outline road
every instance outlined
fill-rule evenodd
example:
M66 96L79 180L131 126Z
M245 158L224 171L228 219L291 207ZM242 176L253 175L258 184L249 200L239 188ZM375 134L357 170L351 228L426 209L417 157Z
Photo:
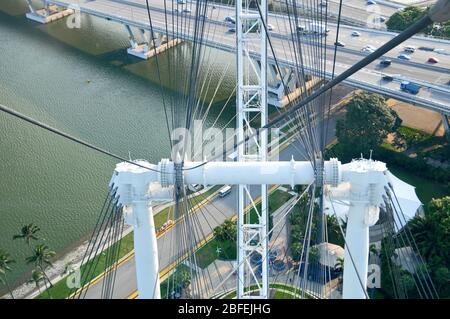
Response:
M361 88L434 110L446 114L450 114L450 86L447 84L450 78L450 41L440 42L420 37L415 37L406 42L405 45L438 49L432 52L417 50L413 53L411 61L403 61L395 57L403 51L404 45L386 55L394 60L391 66L384 69L380 68L378 62L374 62L351 77L346 83L356 87ZM144 0L97 0L93 1L75 0L51 0L51 2L64 6L78 4L83 12L137 27L149 29L148 16ZM360 47L369 44L377 47L391 39L396 34L372 30L357 29L362 34L358 37L352 37L351 33L355 28L343 27L340 33L340 40L346 43L346 47L338 49L336 68L336 74L339 74L364 57ZM233 8L218 6L214 9L211 5L205 25L205 35L203 42L207 46L235 53L235 34L228 31L230 27L224 21L225 17L234 14ZM166 27L171 35L187 40L193 40L194 28L193 18L192 14L169 13L166 20L162 2L150 0L152 22L154 31L165 32ZM284 17L277 15L269 15L269 21L275 28L271 35L275 53L279 62L286 65L295 66L293 52L289 48L291 36L289 24ZM405 79L413 81L423 86L423 90L416 96L400 91L398 83ZM329 45L326 51L327 59L327 78L331 77L333 51L334 47ZM311 36L302 36L305 52L312 44ZM306 53L304 65L306 69L315 69L312 61ZM328 43L332 43L335 36L334 26L330 25L330 31ZM428 64L427 59L431 56L437 57L440 61L435 65ZM393 75L395 81L389 82L381 80L384 74ZM195 8L191 2L186 5L195 13ZM269 60L273 60L273 54L269 51ZM181 22L183 27L177 27Z

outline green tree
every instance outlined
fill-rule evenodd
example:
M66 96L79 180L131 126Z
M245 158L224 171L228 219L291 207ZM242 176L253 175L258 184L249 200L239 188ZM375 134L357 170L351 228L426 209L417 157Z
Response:
M45 279L44 280L44 275L42 271L40 269L36 268L37 269L33 269L32 272L30 280L29 279L28 283L33 283L38 289L39 293L41 293L41 285L40 285Z
M387 105L385 99L380 95L363 92L356 95L347 105L347 112L344 119L338 120L336 126L336 134L341 150L341 156L347 157L342 160L348 160L355 157L359 157L360 154L368 155L370 151L374 149L381 144L388 134L394 130L396 123L396 115Z
M23 226L20 231L20 233L13 236L13 240L20 239L21 239L25 240L26 244L30 247L31 243L31 241L35 241L39 240L38 233L41 229L35 225L31 223Z
M34 264L34 266L41 270L45 278L51 287L53 286L48 276L47 275L45 270L49 267L53 267L51 260L55 255L56 254L54 251L50 250L48 246L43 244L39 244L34 247L33 255L32 255L26 258L26 262L29 264Z
M386 21L386 25L389 30L400 31L404 30L415 22L417 21L425 15L427 11L417 6L407 6L403 11L399 11L395 13Z
M320 253L319 249L315 246L311 246L309 250L309 255L308 259L309 264L315 264L319 263L320 259Z
M15 260L11 258L10 254L2 250L0 250L0 282L5 285L12 299L14 299L14 296L8 281L7 276L7 272L11 271L11 264L16 262L15 261Z

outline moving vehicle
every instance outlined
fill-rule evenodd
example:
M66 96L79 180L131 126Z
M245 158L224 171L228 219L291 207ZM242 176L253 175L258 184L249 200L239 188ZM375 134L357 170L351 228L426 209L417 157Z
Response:
M302 32L302 33L306 31L306 26L302 25L297 25L296 29L297 29L298 32Z
M389 59L385 59L381 61L380 60L380 65L384 67L387 67L391 65L392 61Z
M187 8L185 8L184 10L183 8L183 13L190 14L191 12L191 10Z
M269 31L273 31L275 29L273 25L272 24L268 24L266 25L267 27L268 32Z
M393 81L394 79L394 77L390 75L383 75L382 80L389 82Z
M323 24L319 23L310 23L309 27L309 31L316 34L322 34L320 35L326 34L331 31L329 30L331 29L325 28L327 27Z
M333 44L336 46L343 47L345 47L345 43L339 40Z
M401 90L415 95L419 93L421 87L418 85L414 83L407 81L402 81L400 87Z
M230 23L234 24L236 23L235 18L231 16L226 16L228 17L225 17L224 21Z
M410 53L414 53L416 49L414 46L406 46L404 49L404 51Z
M430 57L428 60L429 63L434 63L432 64L437 63L440 61L438 59L434 57Z
M234 27L230 28L229 28L228 32L233 33L237 32L236 31L236 28Z
M231 193L232 188L230 187L232 186L227 185L223 187L219 190L219 197L223 198L224 197Z
M398 57L398 59L410 61L408 60L411 60L411 57L409 55L405 54L400 54Z
M351 36L355 37L359 37L361 34L361 33L357 31L353 31L351 34Z
M361 52L364 53L371 53L375 52L375 49L369 48L370 47L365 47L363 48L362 48Z
M375 5L376 3L376 2L372 0L368 0L367 3L367 5Z

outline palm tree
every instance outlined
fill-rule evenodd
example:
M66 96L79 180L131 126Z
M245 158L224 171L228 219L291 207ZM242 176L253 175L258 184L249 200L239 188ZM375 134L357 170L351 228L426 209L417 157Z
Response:
M26 262L29 264L33 264L42 271L43 275L50 285L51 288L53 286L45 271L46 267L53 267L53 264L51 262L51 258L55 256L56 253L54 251L50 250L48 246L43 244L39 244L34 247L33 255L26 258Z
M34 283L35 285L38 289L39 293L41 293L40 283L45 280L43 272L38 268L34 269L33 268L31 279L27 282L30 283Z
M7 272L12 270L11 269L10 264L15 263L15 260L10 257L10 254L2 250L0 250L0 282L2 282L7 288L10 295L13 300L14 296L8 282L7 277Z
M378 251L375 245L376 244L370 244L369 249L369 254L371 254L375 256L378 256Z
M40 228L35 225L31 223L23 226L20 231L20 233L13 236L13 240L18 239L24 239L27 245L30 246L32 240L37 240L40 238L36 235L40 230Z

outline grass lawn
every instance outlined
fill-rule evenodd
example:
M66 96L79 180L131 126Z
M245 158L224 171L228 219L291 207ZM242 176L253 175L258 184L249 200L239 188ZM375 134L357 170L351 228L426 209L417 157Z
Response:
M190 268L187 266L183 264L179 264L177 267L176 271L173 273L165 280L160 284L160 288L161 298L166 300L168 296L168 292L169 288L173 289L176 283L179 279L179 277L182 272L186 272L190 273Z
M197 263L200 268L204 269L206 268L217 259L224 260L236 260L236 243L231 241L222 242L214 238L196 252ZM220 252L218 255L218 248Z

